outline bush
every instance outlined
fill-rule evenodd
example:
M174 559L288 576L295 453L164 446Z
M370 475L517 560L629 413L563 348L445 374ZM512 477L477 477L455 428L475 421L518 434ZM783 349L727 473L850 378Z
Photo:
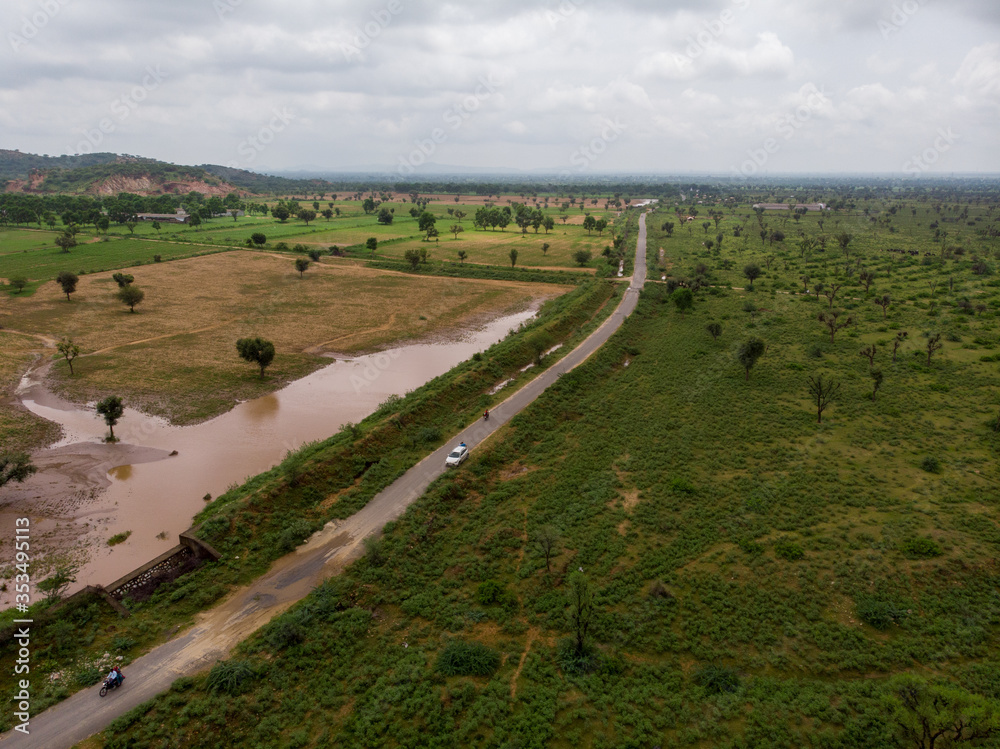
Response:
M801 559L804 555L804 551L801 546L793 542L783 539L776 541L774 547L775 555L789 561L795 561Z
M298 519L291 522L283 529L278 537L277 545L281 551L288 552L293 550L312 534L313 531L312 524L303 519Z
M75 680L80 686L87 687L97 683L102 680L104 673L102 670L95 667L87 667L82 669L75 674Z
M585 644L582 651L577 651L575 638L564 638L558 642L556 656L559 667L566 673L572 675L583 675L593 673L601 667L601 655L591 645Z
M734 669L727 667L710 664L701 668L694 676L694 683L704 688L707 693L712 694L734 693L738 690L740 683L739 675Z
M941 465L939 460L935 457L931 456L926 456L921 462L920 467L927 472L936 474L941 472Z
M434 669L447 676L492 676L500 666L501 658L500 653L478 642L469 643L456 640L448 643L439 655Z
M267 626L264 638L271 650L279 650L302 642L305 638L303 629L299 623L286 616Z
M479 604L486 606L500 602L504 596L505 590L504 586L494 580L487 580L479 585L476 594L476 599Z
M764 551L764 547L759 543L751 539L743 539L738 542L739 547L746 553L750 555L756 555L760 554Z
M257 678L257 674L246 661L224 661L216 664L211 670L206 682L207 689L213 693L223 693L234 696L243 692L251 681Z
M928 537L917 537L908 539L901 544L901 550L907 557L915 559L938 557L943 553L940 545L934 540Z
M880 630L888 629L891 625L900 623L907 616L907 611L897 608L893 603L872 599L862 599L856 606L857 613L860 619L874 628Z

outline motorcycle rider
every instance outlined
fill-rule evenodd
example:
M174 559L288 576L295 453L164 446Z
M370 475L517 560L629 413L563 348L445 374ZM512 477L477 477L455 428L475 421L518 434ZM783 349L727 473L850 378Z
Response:
M120 686L124 679L124 676L119 667L115 664L112 668L106 680L110 684L108 685Z

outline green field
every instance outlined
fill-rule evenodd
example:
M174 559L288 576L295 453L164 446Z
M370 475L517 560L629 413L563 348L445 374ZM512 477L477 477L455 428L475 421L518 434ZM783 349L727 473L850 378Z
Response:
M898 226L890 239L856 229L857 255L831 247L799 257L798 248L726 239L719 254L703 246L696 233L651 231L651 257L664 245L666 273L696 287L693 310L682 315L665 284L649 284L635 316L594 358L562 379L459 471L444 477L351 568L247 642L217 674L246 665L249 681L231 694L210 690L204 677L189 681L107 732L109 745L160 746L164 724L174 740L192 745L242 746L276 741L304 746L747 747L912 747L902 725L917 720L905 699L913 695L929 721L945 724L957 714L983 730L1000 725L1000 627L998 502L1000 332L993 276L971 271L971 255L996 261L995 241L964 230L941 250L926 234L926 219ZM794 293L806 273L829 284L846 282L833 306L856 321L831 337L817 315L831 307L827 298ZM570 588L579 569L594 604L585 649L576 651ZM820 375L841 385L819 424L810 399L808 377ZM753 335L768 347L747 378L734 352ZM771 269L746 293L740 268L773 255ZM858 258L877 275L868 297L845 266ZM877 246L919 246L922 255L890 264ZM883 380L876 394L862 348L873 343ZM555 538L550 572L537 543L547 530ZM886 317L870 300L877 293L892 294ZM941 332L943 345L928 361L928 336ZM986 305L980 310L958 306L966 296ZM712 321L723 327L717 341L705 329ZM648 219L651 227L668 218L663 208ZM894 359L892 342L908 332Z

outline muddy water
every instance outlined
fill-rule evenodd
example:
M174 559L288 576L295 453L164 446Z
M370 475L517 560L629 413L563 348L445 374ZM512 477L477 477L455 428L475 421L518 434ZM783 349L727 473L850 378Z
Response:
M361 421L391 395L403 395L495 343L536 313L532 310L498 319L458 340L412 345L351 359L339 360L275 393L239 405L227 413L202 424L180 427L129 409L114 430L121 443L111 448L125 450L132 444L178 454L152 462L137 463L126 460L106 472L110 485L72 513L71 521L85 531L84 543L88 559L77 575L76 589L87 584L108 584L176 544L178 533L190 526L192 516L205 506L205 495L218 496L230 486L270 468L303 443L328 437L344 423ZM108 428L92 409L80 409L55 397L28 374L18 392L27 409L64 427L65 436L57 445L68 451L82 443L100 443ZM113 547L106 546L108 537L131 530L129 540ZM36 478L45 480L44 467Z

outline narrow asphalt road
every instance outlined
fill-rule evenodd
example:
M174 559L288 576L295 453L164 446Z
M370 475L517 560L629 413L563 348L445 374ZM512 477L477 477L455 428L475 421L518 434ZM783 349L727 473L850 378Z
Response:
M386 523L399 517L444 471L444 461L454 444L463 441L473 449L533 401L562 374L580 364L609 339L635 307L645 280L646 222L644 213L640 218L633 278L627 291L613 314L573 351L490 411L490 420L476 422L417 464L350 518L328 524L294 552L278 560L265 576L227 596L218 606L198 616L195 625L178 638L159 647L128 665L125 685L100 699L97 685L82 691L30 720L29 735L13 731L0 738L2 747L68 748L105 728L112 720L167 689L177 678L202 671L227 655L230 648L301 599L325 579L336 574L363 553L363 539L380 531Z

